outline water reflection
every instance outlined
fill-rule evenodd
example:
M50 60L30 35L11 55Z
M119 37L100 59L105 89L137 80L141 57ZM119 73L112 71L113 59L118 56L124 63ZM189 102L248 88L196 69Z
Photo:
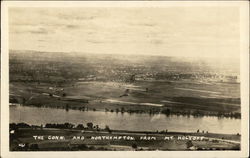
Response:
M107 125L112 129L130 130L141 131L154 131L158 130L159 131L168 129L168 131L191 132L195 132L199 129L201 131L208 131L212 133L226 133L233 134L240 133L240 119L222 118L208 116L200 117L189 116L175 115L171 115L157 114L151 115L143 113L138 115L137 113L129 114L131 113L91 111L68 110L62 109L43 108L22 106L10 106L10 122L18 123L19 122L25 122L31 124L39 125L49 123L62 123L69 122L75 124L85 124L91 122L103 128Z

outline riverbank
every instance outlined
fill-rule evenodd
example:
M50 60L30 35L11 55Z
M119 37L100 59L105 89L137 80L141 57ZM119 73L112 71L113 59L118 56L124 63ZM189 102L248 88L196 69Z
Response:
M25 150L38 151L55 151L94 150L126 150L179 150L240 150L240 135L226 134L204 133L198 132L200 133L168 132L166 131L161 133L157 132L141 131L113 130L108 128L102 129L92 129L91 127L79 129L79 126L69 128L50 128L38 126L34 126L23 124L17 128L17 127L12 124L10 130L10 145L11 151L21 151Z
M240 125L241 119L226 118L222 118L207 116L202 117L170 115L158 114L152 115L145 113L140 114L134 113L133 114L127 113L123 113L96 111L89 111L71 110L59 109L39 107L23 106L18 105L14 106L10 106L10 123L17 123L24 122L35 125L44 125L48 123L54 124L55 123L62 123L69 122L75 124L85 124L91 122L98 125L103 128L108 124L112 129L121 130L151 131L159 131L166 130L170 131L189 132L195 132L199 129L201 131L212 133L216 133L235 134L241 132L241 127Z

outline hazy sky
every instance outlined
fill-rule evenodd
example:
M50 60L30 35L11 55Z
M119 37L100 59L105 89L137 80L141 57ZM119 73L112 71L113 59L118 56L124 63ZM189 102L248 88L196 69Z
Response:
M239 57L240 48L239 43L240 34L239 29L239 12L238 8L226 7L168 7L166 8L49 8L11 8L9 11L9 43L10 49L21 50L55 51L72 52L104 53L137 54L150 54L172 56L189 56L226 57Z

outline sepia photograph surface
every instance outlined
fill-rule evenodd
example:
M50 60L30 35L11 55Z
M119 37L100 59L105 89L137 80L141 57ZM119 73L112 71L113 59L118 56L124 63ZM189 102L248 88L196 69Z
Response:
M155 5L151 3L136 5L132 2L123 4L121 2L114 6L109 3L104 5L75 5L70 7L66 5L36 5L12 6L6 7L7 16L6 23L8 46L5 50L7 78L7 105L2 104L7 110L7 127L8 147L4 146L10 153L51 151L56 152L67 151L72 152L95 151L110 151L114 152L125 151L165 151L185 151L192 153L192 151L231 151L238 152L242 151L242 142L247 142L241 137L248 127L247 122L242 122L244 116L242 111L248 112L248 98L243 98L246 92L243 84L246 80L245 62L244 57L247 53L242 47L248 43L242 43L242 13L240 5L171 5Z

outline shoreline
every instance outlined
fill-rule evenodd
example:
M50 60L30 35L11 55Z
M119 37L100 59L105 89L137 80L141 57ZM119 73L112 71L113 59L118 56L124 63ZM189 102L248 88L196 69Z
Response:
M10 130L10 141L11 151L22 151L26 150L37 151L59 151L63 150L66 151L79 150L77 151L86 150L121 150L125 151L130 150L196 150L240 150L241 135L226 134L204 133L168 132L162 133L143 131L144 132L121 130L101 129L97 130L88 128L83 129L67 128L49 128L22 124L23 127L16 128L12 123ZM18 146L23 143L23 147Z
M100 112L104 112L119 113L124 114L122 113L135 114L146 114L153 115L151 116L162 114L160 115L173 116L171 115L178 116L182 116L191 117L189 116L196 117L211 117L224 118L237 119L241 119L241 117L237 115L237 116L232 115L218 114L201 114L193 113L177 112L167 112L169 111L162 112L162 110L156 113L157 112L144 111L140 111L122 110L122 107L118 112L116 108L116 110L103 109L99 109L91 108L87 107L87 109L84 109L80 107L78 108L73 107L69 106L55 106L57 107L50 105L35 105L27 104L11 103L10 101L9 106L23 106L30 107L45 108L60 109L64 109L67 111L71 110L75 110L85 112L91 111L96 112L94 111Z

